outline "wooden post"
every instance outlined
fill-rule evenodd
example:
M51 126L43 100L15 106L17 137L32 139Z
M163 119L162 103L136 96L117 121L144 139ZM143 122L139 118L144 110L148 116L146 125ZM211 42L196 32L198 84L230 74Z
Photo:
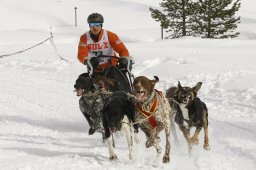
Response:
M77 7L74 7L75 11L75 27L77 27L77 11L76 13Z
M161 23L161 38L163 41L163 27Z

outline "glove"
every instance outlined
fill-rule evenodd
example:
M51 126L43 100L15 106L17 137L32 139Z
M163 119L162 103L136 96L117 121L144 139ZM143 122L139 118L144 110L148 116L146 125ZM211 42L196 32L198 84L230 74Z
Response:
M130 71L132 70L132 63L130 59L131 58L123 57L119 59L119 67L121 70L125 70Z
M90 62L91 66L92 64L93 69L96 69L98 66L100 62L99 58L97 57L92 57L89 62Z
M88 58L84 59L84 65L87 65L87 59Z

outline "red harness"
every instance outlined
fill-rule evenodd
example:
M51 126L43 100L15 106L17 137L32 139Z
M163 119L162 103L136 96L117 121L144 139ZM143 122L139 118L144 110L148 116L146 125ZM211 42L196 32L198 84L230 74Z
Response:
M156 96L155 99L153 103L149 112L142 109L142 108L137 102L137 107L140 112L146 117L150 120L149 121L150 125L154 128L157 127L157 124L155 119L151 114L155 112L156 107L158 103L158 99ZM158 93L161 97L163 96L162 92L155 89L153 90Z

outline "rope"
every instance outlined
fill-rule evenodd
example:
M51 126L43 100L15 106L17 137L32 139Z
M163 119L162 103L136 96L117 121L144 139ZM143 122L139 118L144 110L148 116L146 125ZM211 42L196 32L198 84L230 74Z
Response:
M55 53L60 59L70 63L72 63L72 62L64 58L60 55L59 54L55 45L54 41L53 40L53 35L52 37L51 35L50 41L53 47L54 47ZM52 33L50 34L52 35Z
M0 59L6 57L14 55L25 52L26 51L36 47L44 43L49 40L50 40L51 45L54 47L55 53L60 59L70 63L72 63L72 62L67 60L60 55L59 54L56 47L54 42L53 40L53 36L52 31L50 32L51 36L43 41L30 47L20 51L8 54L0 55ZM50 28L51 30L51 27Z
M112 92L108 91L101 91L97 88L95 86L96 90L94 93L88 94L82 94L82 96L89 97L94 97L100 94L106 95L110 95Z
M82 94L82 96L89 97L94 97L98 95L100 93L97 91L93 92L95 93L86 94Z
M148 118L141 119L137 121L129 123L130 126L135 125L133 124L138 124L147 120L148 119L152 116L154 116L152 115L150 116L146 117Z
M130 126L132 126L132 125L140 123L147 120L148 119L152 116L154 116L156 112L155 111L153 112L147 111L152 115L150 116L149 116L143 119L141 119L137 121L130 123ZM166 98L172 100L174 102L179 105L181 104L179 103L173 98ZM133 97L134 97L136 96L129 94ZM159 109L159 106L158 107Z
M190 119L189 116L189 115L188 111L186 115L186 111L185 113L183 109L185 108L186 110L186 107L182 106L182 104L178 102L173 98L166 98L170 101L173 101L175 103L180 107L183 118L187 123Z
M149 111L146 112L150 113L150 116L147 116L147 117L134 122L130 123L131 126L135 124L137 124L145 121L156 114L156 110L159 108L159 104L157 104L156 109L155 108L153 112ZM163 104L160 99L161 105ZM157 96L159 94L156 94L156 98Z
M181 104L178 102L173 98L167 98L167 99L172 101L179 105Z
M11 56L17 54L22 53L35 47L38 46L51 39L53 37L50 37L41 42L33 46L23 50L16 52L10 54L0 55L0 58L5 58L3 57Z
M130 125L138 124L145 121L151 117L155 115L156 112L154 111L155 112L146 111L151 114L150 115L150 116L147 117L134 122L130 123ZM159 107L159 106L158 105L158 107ZM156 110L156 109L155 108L155 110Z

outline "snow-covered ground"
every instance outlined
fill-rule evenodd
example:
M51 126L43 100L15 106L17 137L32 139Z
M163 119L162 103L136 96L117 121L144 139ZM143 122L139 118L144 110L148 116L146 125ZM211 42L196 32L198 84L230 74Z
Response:
M160 40L160 25L150 18L149 6L158 7L159 0L11 0L0 0L0 55L8 54L23 50L43 41L50 37L50 26L53 33L57 52L52 43L48 41L25 52L0 58L0 170L80 170L117 169L128 170L135 169L224 170L240 170L244 169L251 170L256 169L256 34L256 13L254 0L242 0L242 6L239 12L242 21L238 28L241 34L238 38L230 40L216 40L193 38L189 37L171 40ZM177 147L171 137L171 161L168 165L160 163L157 167L153 166L156 154L154 148L146 149L144 145L145 137L143 133L139 134L141 142L135 146L136 160L129 161L125 137L120 134L116 138L118 161L110 161L106 142L102 144L100 133L88 137L88 125L79 109L78 102L79 98L73 93L73 85L78 75L86 71L85 67L79 63L76 58L78 41L81 34L88 30L86 19L91 12L101 12L105 18L104 28L117 33L125 43L136 62L133 70L134 76L144 75L152 79L155 74L161 79L156 88L164 90L180 81L182 85L193 86L199 81L204 83L198 95L207 104L209 111L209 135L211 151L203 150L203 131L201 132L199 145L194 147L193 154L190 158L187 152L187 146L183 136L178 129L178 137L181 144ZM78 19L78 27L74 27L74 7L77 7ZM60 60L59 55L69 61Z

